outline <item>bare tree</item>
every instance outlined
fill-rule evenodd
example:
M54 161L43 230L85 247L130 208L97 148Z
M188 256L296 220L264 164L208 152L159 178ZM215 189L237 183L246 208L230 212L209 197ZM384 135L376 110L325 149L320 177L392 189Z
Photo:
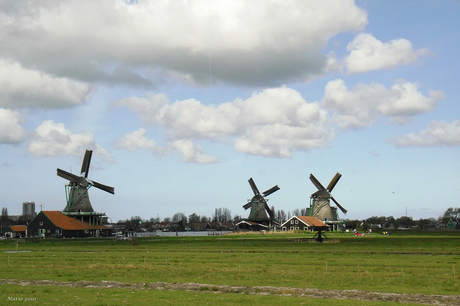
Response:
M216 208L215 211L215 213L213 217L213 221L216 222L226 222L231 221L232 218L230 209L225 208Z

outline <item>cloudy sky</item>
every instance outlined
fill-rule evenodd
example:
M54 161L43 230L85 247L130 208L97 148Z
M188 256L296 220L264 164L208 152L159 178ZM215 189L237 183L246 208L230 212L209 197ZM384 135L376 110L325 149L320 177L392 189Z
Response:
M326 186L337 171L343 175L333 194L349 213L341 218L359 219L374 216L411 216L415 219L440 216L448 207L460 205L460 87L458 83L460 39L460 3L456 1L242 1L141 1L31 1L0 1L0 207L7 207L10 214L21 214L22 202L35 201L38 210L62 210L65 206L65 180L56 175L56 167L79 174L85 149L94 150L89 178L115 187L115 196L92 187L90 195L94 210L105 212L114 221L137 215L143 218L173 216L176 212L212 216L215 208L224 207L245 218L249 214L242 207L253 194L247 180L252 177L261 191L277 184L281 189L270 196L269 205L287 211L309 206L309 196L317 190L308 178L311 172Z

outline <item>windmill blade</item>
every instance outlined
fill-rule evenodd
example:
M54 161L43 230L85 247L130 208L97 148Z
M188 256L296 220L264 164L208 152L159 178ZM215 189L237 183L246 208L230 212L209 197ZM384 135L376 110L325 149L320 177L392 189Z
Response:
M99 183L95 181L90 181L91 184L95 187L99 189L103 190L112 194L114 194L114 187L109 186Z
M63 170L58 168L57 171L57 175L71 182L77 182L81 183L82 182L82 178L78 176ZM83 179L83 181L84 181L86 182L87 181Z
M328 186L327 189L330 192L332 192L333 189L341 177L342 176L341 174L337 172L336 174L331 181Z
M81 171L81 175L87 178L88 176L89 169L92 155L92 151L90 150L86 150L84 158L82 164Z
M259 195L260 193L252 178L251 177L248 181L255 195Z
M324 186L312 175L314 174L311 174L310 177L310 179L315 186L317 187L317 189L321 191L321 190L325 190Z
M252 202L253 201L249 202L242 207L246 210L250 208L252 203Z
M347 210L336 201L334 197L331 196L331 198L334 202L345 215L347 212Z
M276 184L275 186L269 189L262 193L263 196L266 197L271 194L275 192L280 189Z
M265 209L269 214L271 219L274 219L274 214L270 208L269 207L267 203L265 201Z

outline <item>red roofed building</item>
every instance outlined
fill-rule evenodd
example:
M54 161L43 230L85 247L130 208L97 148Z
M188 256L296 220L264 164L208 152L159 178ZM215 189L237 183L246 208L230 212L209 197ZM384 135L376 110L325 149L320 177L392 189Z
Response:
M20 238L25 236L26 234L26 228L28 228L24 225L11 225L7 227L4 229L5 237L10 238Z
M281 225L282 232L283 231L290 230L292 230L315 231L319 229L323 230L328 228L327 224L324 223L317 218L316 217L306 216L293 216L288 220Z
M43 238L48 237L64 238L79 237L93 237L104 236L106 237L110 235L110 230L108 227L101 225L93 225L67 216L58 211L42 211L27 225L27 230L28 236L34 237L35 236Z

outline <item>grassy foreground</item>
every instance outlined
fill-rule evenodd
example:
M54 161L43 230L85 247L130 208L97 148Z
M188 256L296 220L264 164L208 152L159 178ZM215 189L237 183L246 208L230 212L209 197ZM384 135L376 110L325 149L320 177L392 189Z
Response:
M2 280L27 281L40 281L47 280L68 284L64 287L27 285L0 284L0 304L10 301L23 302L36 302L42 304L92 304L105 305L125 303L139 304L145 301L157 304L199 304L208 303L231 304L252 303L277 304L281 303L315 305L323 304L325 300L292 295L292 288L313 288L331 290L358 290L384 293L446 295L457 295L460 291L460 232L421 234L405 233L388 236L375 235L367 237L355 237L350 234L329 234L324 243L317 243L310 239L312 235L307 233L236 235L209 237L178 237L146 238L133 241L117 241L106 239L71 239L28 241L0 241L0 274ZM217 294L217 286L239 286L256 288L253 293L257 293L259 286L276 286L276 294ZM197 283L206 285L194 291L178 290L148 290L148 285L159 282L171 284ZM115 282L123 285L115 288L103 289L93 286L71 286L82 281L100 283ZM351 301L335 299L334 303L339 305L360 304L355 300ZM139 290L140 283L146 288Z

